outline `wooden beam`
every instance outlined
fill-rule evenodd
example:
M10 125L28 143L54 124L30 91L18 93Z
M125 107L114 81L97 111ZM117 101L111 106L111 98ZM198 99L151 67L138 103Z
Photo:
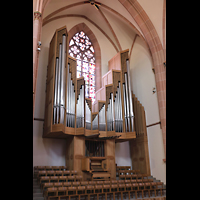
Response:
M40 121L44 121L44 119L40 118L34 118L34 120Z
M99 136L101 134L99 133L97 134L90 135L88 136L84 136L87 138L94 138L95 136L95 138Z
M154 123L146 126L147 128L152 126L160 124L161 126L161 121Z

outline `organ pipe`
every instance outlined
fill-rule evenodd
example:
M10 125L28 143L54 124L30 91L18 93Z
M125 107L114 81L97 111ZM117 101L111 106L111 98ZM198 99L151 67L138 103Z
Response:
M86 114L86 129L92 130L91 129L91 111L88 104L87 103L85 99L85 104L86 108L85 106L86 110L85 108Z
M64 122L65 104L65 64L66 54L65 56L66 48L66 34L62 35L62 42L63 43L59 44L59 57L56 58L55 80L54 89L54 101L53 118L53 124L59 124L59 123L63 124Z
M99 131L105 131L105 124L106 126L105 117L105 103L100 110L99 113Z

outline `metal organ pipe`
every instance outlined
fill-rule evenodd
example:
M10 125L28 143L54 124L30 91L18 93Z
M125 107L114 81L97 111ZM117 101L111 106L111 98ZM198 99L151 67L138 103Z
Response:
M91 129L91 111L85 99L85 106L86 110L85 108L86 114L86 129L92 130Z
M60 44L59 47L59 53L60 51L59 56L60 54L58 65L58 73L57 78L58 82L57 89L57 105L58 103L57 112L57 123L59 123L60 108L60 80L61 68L60 70L61 66L61 58L62 44Z
M126 96L126 102L127 110L126 108L127 112L127 120L128 122L127 121L128 125L128 130L126 130L130 132L130 119L129 110L130 112L129 103L129 97L128 88L127 73L124 74L125 78L125 86L126 94L125 92Z
M54 92L54 104L53 119L53 124L57 123L56 122L57 116L56 118L58 104L57 101L57 93L58 89L57 91L58 87L57 89L58 82L57 84L58 80L57 81L58 77L57 79L58 73L58 66L59 58L56 58L56 67L55 72L56 70L55 77Z
M105 131L105 124L106 126L105 119L105 103L100 110L99 113L99 131Z
M118 108L117 110L118 104L118 89L117 87L117 91L114 103L115 113L115 131L119 130L118 129Z
M132 96L131 89L130 74L129 59L127 59L126 62L127 69L128 79L128 87L129 91L128 89L129 96L130 108L130 114L131 128L132 133L134 130L134 123L133 118L134 116L133 111Z
M132 95L131 91L130 74L129 61L127 58L126 63L127 69L127 73L124 74L125 80L125 86L123 86L124 100L125 119L126 131L133 132L134 130L134 123L133 119L134 115L133 112Z
M94 118L92 122L92 130L97 130L98 128L98 113Z
M56 58L55 74L54 95L54 102L53 119L53 124L65 123L64 122L65 104L65 69L66 51L66 35L63 35L62 38L62 44L59 44L59 57Z
M67 74L67 98L65 99L67 99L66 103L67 101L66 115L66 125L68 128L69 124L69 116L68 118L69 114L69 65L68 63Z
M114 130L114 112L113 99L113 93L111 93L111 104L112 102L111 106L111 110L112 110L111 114L112 126L112 130Z
M113 131L114 129L114 118L113 113L114 115L113 110L113 93L111 93L111 99L110 97L108 107L106 112L107 114L107 131Z
M84 127L84 114L85 110L84 112L84 106L83 108L84 104L84 97L85 91L85 87L83 84L82 89L82 97L81 110L81 126Z
M76 126L77 128L84 127L84 94L85 88L84 90L84 85L82 85L80 91L79 98L77 102L76 117L77 115L76 120ZM74 114L74 118L75 120L75 116Z
M68 63L67 78L67 107L66 111L67 109L66 117L67 115L66 124L67 127L71 127L74 128L75 126L75 92L73 82L71 79L71 73L69 71L69 65Z
M118 132L123 132L123 124L122 113L122 109L121 94L121 85L119 81L119 87L117 87L117 91L115 101L115 106L114 104L115 110L115 131Z
M126 105L126 101L125 88L125 84L123 84L123 90L124 104L124 109L125 123L125 132L127 132L127 113L126 108L127 110Z
M83 89L80 89L80 92L79 97L77 101L77 104L76 117L77 115L76 120L76 127L79 128L80 124L80 102L81 90Z
M65 106L65 73L66 75L65 68L65 62L66 58L65 54L66 48L66 35L63 35L62 42L61 59L60 79L61 86L60 87L60 123L64 124L64 120Z
M123 130L122 129L123 125L122 114L122 108L121 95L121 85L119 81L119 131L117 132L122 132Z
M74 86L73 84L73 88L72 99L72 127L75 127L75 93Z

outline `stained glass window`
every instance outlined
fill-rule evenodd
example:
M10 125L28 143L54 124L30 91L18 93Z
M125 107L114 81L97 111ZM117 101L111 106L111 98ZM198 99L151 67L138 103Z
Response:
M85 94L86 98L88 98L92 99L92 104L95 100L95 63L94 48L88 36L82 31L76 33L69 42L69 55L77 59L77 78L81 77L82 75L84 78L86 87L85 88Z

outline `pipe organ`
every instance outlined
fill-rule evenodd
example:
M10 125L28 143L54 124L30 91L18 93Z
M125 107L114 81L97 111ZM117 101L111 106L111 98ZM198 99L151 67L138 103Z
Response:
M112 69L109 71L112 79L111 83L104 86L104 90L105 94L98 98L98 93L97 91L96 108L92 103L91 99L85 97L85 84L84 77L76 78L76 72L77 66L76 59L68 55L67 56L68 48L68 35L65 27L56 31L51 41L49 51L49 59L47 77L47 88L45 114L44 131L43 137L52 137L67 138L67 135L83 135L87 136L99 134L99 138L112 137L110 136L129 139L137 137L134 130L134 119L132 99L130 79L130 71L129 66L128 51L126 50L120 53L121 58L117 65L119 69ZM127 137L127 132L133 133Z
M140 116L139 111L133 101L131 90L130 70L129 63L128 50L121 51L109 61L109 72L102 77L103 87L98 91L96 91L96 99L93 105L91 99L85 97L85 82L84 77L76 78L77 66L76 59L68 55L68 34L65 26L56 31L50 43L46 85L45 116L43 138L62 138L68 141L67 147L69 152L66 157L67 162L75 162L69 168L80 169L82 165L86 172L95 171L95 167L88 169L88 163L93 162L94 165L104 166L103 171L111 172L111 177L115 177L115 153L114 148L115 142L127 141L136 138L135 123L138 130L145 130L139 126L140 124L140 119L132 113L137 111L137 115ZM80 152L76 155L75 153L81 145L84 153L81 156ZM93 143L86 142L88 139L97 141ZM94 156L99 155L98 159ZM83 161L81 166L81 158ZM77 146L75 145L77 140Z
M43 138L55 138L66 139L67 144L66 159L66 165L72 170L82 171L85 179L92 174L92 179L98 176L116 178L115 151L115 143L133 139L146 133L145 113L143 108L132 93L131 88L130 72L128 50L121 51L109 61L109 70L102 78L102 87L96 93L96 99L93 105L91 99L85 97L85 82L84 77L76 78L77 68L77 64L76 59L68 55L68 35L66 26L56 30L56 31L50 43L47 71L46 89L45 112Z

